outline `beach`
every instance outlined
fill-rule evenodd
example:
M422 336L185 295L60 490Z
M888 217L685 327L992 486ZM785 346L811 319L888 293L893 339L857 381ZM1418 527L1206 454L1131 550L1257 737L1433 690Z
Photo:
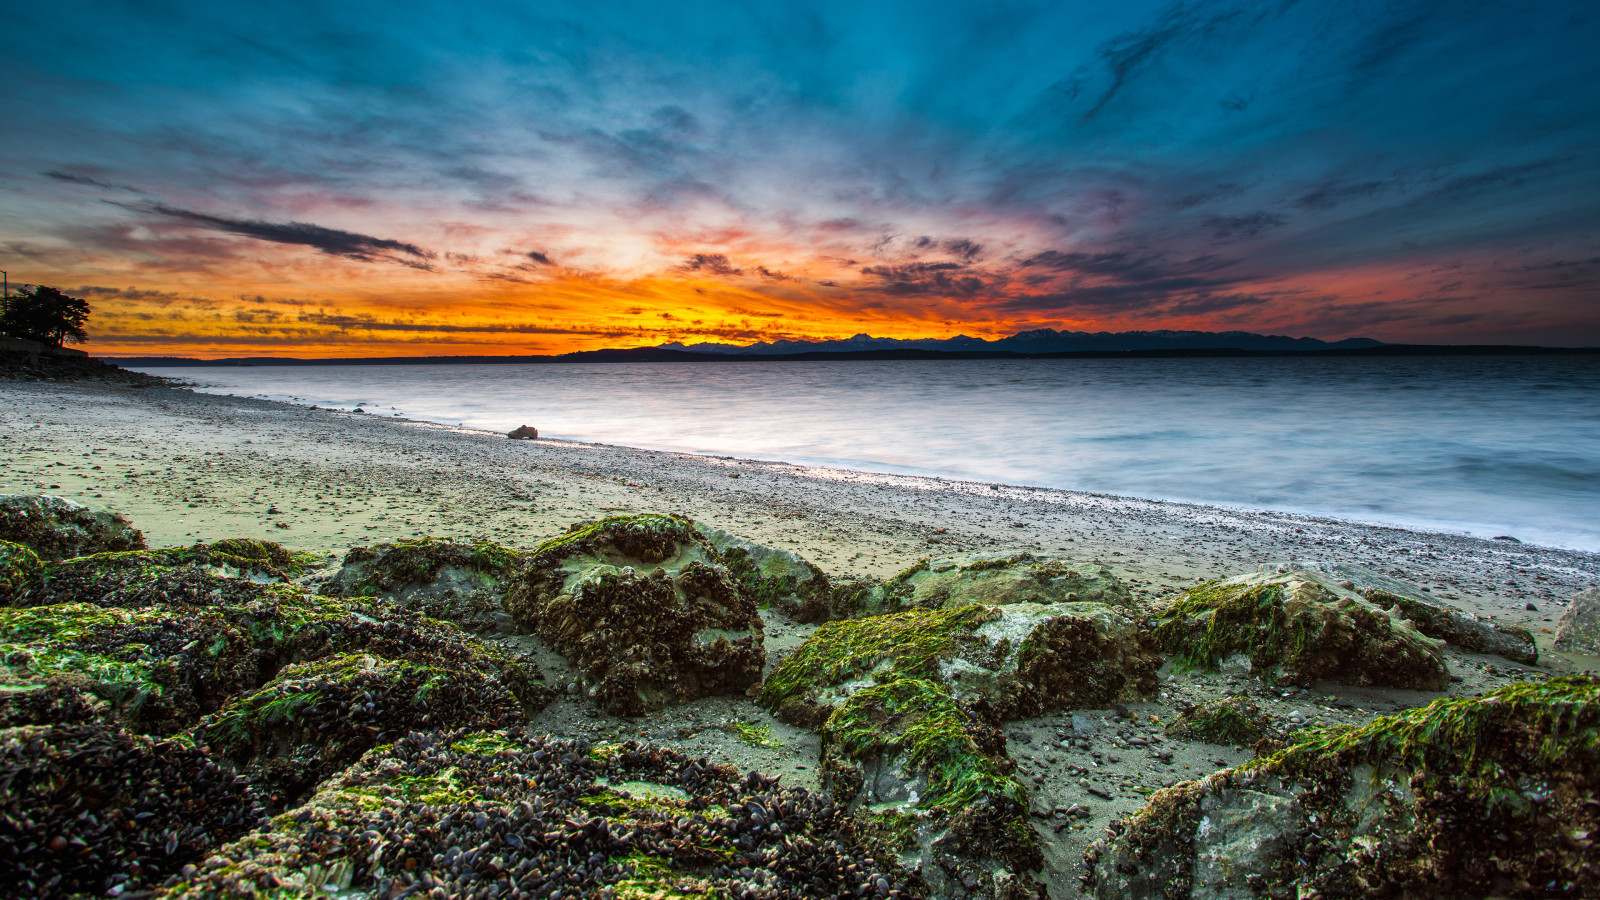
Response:
M164 388L135 388L78 383L0 382L0 494L50 494L126 515L154 548L231 537L264 539L324 555L324 571L333 572L350 548L411 537L485 538L528 551L576 523L632 513L673 513L806 558L833 577L892 575L924 558L1021 551L1109 568L1141 604L1153 604L1185 587L1289 562L1359 565L1401 580L1442 603L1529 629L1540 645L1537 667L1448 648L1449 685L1437 692L1328 684L1286 689L1237 673L1162 673L1160 695L1122 709L1070 710L1008 722L1003 732L1019 775L1030 787L1052 897L1080 896L1084 851L1103 828L1143 807L1150 793L1250 759L1249 748L1163 739L1160 726L1190 704L1249 691L1268 716L1291 725L1361 725L1381 714L1425 705L1440 696L1469 697L1518 681L1595 667L1597 661L1550 652L1551 633L1568 597L1600 580L1600 554L1252 510L1231 510L1075 492L796 466L782 463L547 440L512 440L503 435L388 417ZM634 739L783 777L788 785L818 788L818 733L778 719L744 696L711 696L639 717L610 716L577 697L580 675L548 646L524 634L494 638L531 655L559 697L530 721L536 733L599 740ZM768 673L817 629L767 609L764 613ZM771 739L752 741L737 726L766 728Z

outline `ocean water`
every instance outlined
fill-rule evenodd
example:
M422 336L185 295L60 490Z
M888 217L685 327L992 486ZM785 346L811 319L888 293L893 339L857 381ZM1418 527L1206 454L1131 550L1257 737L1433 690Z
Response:
M527 423L549 437L904 474L921 474L1318 515L1490 537L1506 533L1532 543L1600 551L1600 358L1575 356L1360 359L1214 359L759 362L653 364L284 366L147 369L195 382L201 390L286 400L504 432Z

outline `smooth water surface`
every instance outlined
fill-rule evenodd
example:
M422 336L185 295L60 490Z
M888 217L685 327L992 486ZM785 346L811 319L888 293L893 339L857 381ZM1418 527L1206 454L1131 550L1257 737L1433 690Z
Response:
M206 367L147 371L189 379L206 391L259 396L500 431L528 423L550 437L888 472L924 474L1334 516L1397 525L1496 535L1579 549L1600 549L1600 357L1570 356L1361 359L1210 359L777 362Z

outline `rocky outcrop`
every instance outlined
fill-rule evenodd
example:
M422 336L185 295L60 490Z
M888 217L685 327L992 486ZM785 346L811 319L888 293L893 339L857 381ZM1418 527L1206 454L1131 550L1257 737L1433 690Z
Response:
M271 682L254 692L238 695L194 729L197 738L276 791L282 802L291 802L352 763L373 746L394 741L415 730L506 727L526 721L522 707L494 675L470 669L448 669L415 660L392 659L356 651L285 667Z
M1266 572L1207 583L1185 591L1159 609L1154 632L1163 649L1181 666L1213 671L1221 664L1237 662L1262 677L1286 683L1308 683L1324 679L1346 684L1387 686L1423 690L1442 690L1449 681L1441 642L1424 636L1409 624L1343 587L1327 584L1321 575L1297 570L1284 573Z
M0 606L11 605L15 594L28 582L37 578L42 573L42 565L36 554L29 547L9 541L0 540Z
M1044 896L1043 888L1029 873L1039 868L1043 858L1029 821L1027 789L1012 776L1015 766L1006 754L1004 737L977 712L958 703L943 685L923 679L903 678L856 691L833 712L822 729L822 779L833 795L855 818L854 828L885 867L898 866L933 898Z
M539 436L538 430L532 426L522 425L507 434L507 437L514 440L536 440Z
M369 755L329 783L295 813L217 851L195 871L169 881L164 894L169 897L262 896L485 896L484 887L497 884L500 896L652 898L770 897L908 897L895 870L879 871L847 834L839 807L803 790L782 788L777 781L634 744L600 746L511 732L434 732L409 736Z
M1105 567L1038 557L1025 552L1008 555L977 554L924 561L900 574L893 580L910 588L905 601L907 605L928 608L950 608L974 603L995 606L1023 603L1051 604L1065 602L1090 602L1125 608L1133 607L1132 597L1126 586Z
M758 681L764 664L763 627L754 600L720 559L720 555L689 520L671 516L643 515L610 518L577 527L539 547L512 581L505 598L506 609L518 626L542 636L584 673L590 698L615 715L636 715L705 696L741 693Z
M56 560L102 552L136 550L145 548L143 536L120 514L95 510L64 498L51 496L9 495L0 497L0 539L28 546L43 560Z
M723 561L761 608L774 607L785 615L802 623L819 623L834 617L831 605L833 590L829 577L818 567L793 552L761 545L719 529L702 527L703 536L720 552Z
M1575 594L1558 621L1553 647L1559 651L1600 657L1600 588L1592 587Z
M1163 662L1148 634L1135 621L1113 607L1087 603L1041 604L1018 603L998 608L974 604L952 609L916 609L894 614L830 623L821 627L767 678L761 694L762 704L790 722L818 726L851 694L871 685L906 678L931 680L946 686L957 699L982 703L1000 718L1038 715L1071 707L1096 706L1149 695L1157 686L1155 672Z
M1105 899L1305 896L1348 898L1379 896L1518 897L1593 896L1600 891L1600 857L1592 838L1600 829L1600 809L1594 802L1600 777L1600 679L1576 676L1513 685L1476 698L1437 701L1427 707L1374 721L1361 729L1323 731L1309 736L1271 756L1160 792L1088 853L1093 895Z
M38 606L77 602L129 608L152 604L181 603L205 606L247 601L263 594L261 585L286 582L304 569L305 561L273 542L250 540L230 540L187 547L100 553L43 564L39 575L12 593L12 606Z
M0 729L0 864L9 896L113 896L176 874L183 866L201 862L221 845L266 821L265 799L249 783L186 742L145 738L101 725L44 725Z
M476 632L512 629L512 623L501 607L506 582L521 563L522 554L488 540L457 541L435 538L422 538L354 548L346 554L341 569L320 588L330 596L382 598L430 617L443 619Z
M1353 564L1316 561L1272 563L1261 568L1264 573L1298 571L1314 575L1324 586L1356 591L1379 607L1394 612L1396 616L1407 620L1422 634L1448 643L1468 652L1492 654L1529 665L1537 664L1538 652L1533 635L1524 628L1470 614L1430 597L1419 586L1365 567Z

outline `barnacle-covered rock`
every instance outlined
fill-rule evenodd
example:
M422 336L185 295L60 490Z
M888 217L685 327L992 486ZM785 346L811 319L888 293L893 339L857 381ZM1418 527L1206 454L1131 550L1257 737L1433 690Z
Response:
M702 533L719 552L724 563L761 607L775 607L789 617L803 623L818 623L833 617L831 607L833 588L829 578L821 569L793 552L761 545L719 529L702 527Z
M379 597L434 618L446 619L472 631L508 630L510 622L501 609L504 583L521 562L521 554L488 540L454 541L438 538L420 538L351 549L344 559L342 568L321 589L330 596Z
M506 608L518 626L538 633L583 672L594 701L615 714L636 715L705 696L742 693L759 679L764 660L763 627L754 601L720 560L719 555L687 519L669 516L643 515L610 518L578 527L538 547L514 579L505 597Z
M1449 681L1441 642L1424 636L1408 624L1347 589L1326 583L1315 573L1292 571L1284 573L1266 572L1202 584L1182 593L1159 610L1155 636L1179 665L1213 671L1226 660L1247 663L1251 671L1287 683L1307 683L1324 679L1346 684L1386 686L1421 690L1442 690Z
M1237 695L1212 702L1204 702L1186 707L1165 729L1168 736L1173 738L1240 747L1255 747L1265 740L1269 742L1264 747L1280 744L1286 735L1247 695Z
M1003 719L1037 715L1071 707L1097 706L1150 695L1158 686L1155 673L1163 661L1141 625L1113 607L1086 603L1041 604L1019 603L998 607L973 604L951 609L915 609L893 614L830 623L819 628L765 680L761 703L791 723L819 726L840 702L864 687L904 678L928 679L943 684L960 700L980 700Z
M358 759L366 750L416 730L506 727L526 721L521 706L494 676L469 669L446 669L413 660L394 660L359 652L340 654L287 667L262 689L235 697L194 730L197 738L271 786L289 802Z
M217 710L234 694L259 688L283 666L344 651L361 650L397 659L410 659L495 675L531 711L547 702L549 691L537 682L537 670L443 623L430 623L383 608L364 608L328 598L309 595L285 585L259 585L240 581L258 591L253 600L218 606L144 605L131 608L97 606L83 603L23 608L0 608L0 663L16 671L18 676L37 683L63 684L85 690L107 702L126 728L164 735L190 726L202 715Z
M0 729L0 870L0 879L8 896L51 897L120 893L168 878L264 820L263 798L245 781L188 744L174 740L157 741L100 725L46 725Z
M994 606L1022 603L1092 602L1118 607L1133 607L1132 597L1126 586L1108 568L1040 557L1024 552L1004 555L985 553L921 561L893 578L892 583L907 586L906 605L930 608L949 608L975 603Z
M1600 789L1600 678L1570 675L1539 684L1518 683L1475 698L1439 700L1421 709L1375 720L1362 728L1315 731L1270 756L1159 792L1145 808L1123 821L1121 833L1092 847L1088 855L1094 897L1155 900L1227 896L1406 897L1590 897L1600 894L1600 806L1593 801Z
M67 603L85 603L108 607L136 607L157 604L187 604L205 606L247 602L264 594L261 585L287 582L303 563L278 544L262 541L221 541L185 547L98 553L44 564L39 575L14 592L12 603L18 606L40 606Z
M886 866L898 866L936 898L1044 896L1042 886L1029 874L1042 865L1042 855L1029 821L1027 789L1011 775L1016 765L1007 757L1003 736L980 713L957 702L944 686L924 679L904 678L856 691L831 714L822 730L822 776L825 785L854 816L855 830Z
M25 584L39 576L42 570L42 565L36 554L29 547L9 541L0 540L0 606L9 605L13 602L13 597Z
M94 510L81 504L57 496L0 495L0 539L29 546L42 560L63 559L92 553L142 549L145 545L142 534L120 514Z
M595 745L503 731L417 733L375 751L328 783L304 805L217 852L196 871L170 881L162 893L169 897L443 896L675 898L746 897L909 897L896 871L879 871L846 833L844 811L823 797L763 777L637 744Z

